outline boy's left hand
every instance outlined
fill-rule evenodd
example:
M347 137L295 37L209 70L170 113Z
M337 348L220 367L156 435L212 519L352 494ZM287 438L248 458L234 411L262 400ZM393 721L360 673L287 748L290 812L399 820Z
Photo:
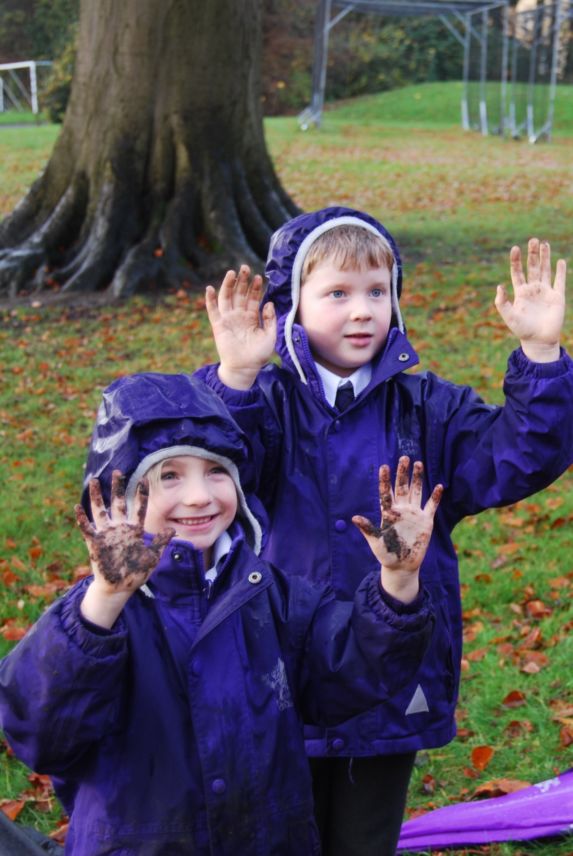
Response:
M562 259L557 262L555 279L553 287L551 281L551 263L549 243L533 238L528 242L527 280L523 272L520 247L514 246L510 251L510 264L514 298L512 304L503 285L498 286L495 302L496 308L513 334L520 339L522 348L527 357L534 362L551 362L559 359L559 346L565 311L566 262Z
M359 528L382 567L381 576L382 585L389 594L405 602L413 601L419 590L418 574L432 534L434 517L443 492L442 484L435 486L426 504L422 507L423 463L415 461L411 481L409 477L410 458L404 456L399 459L396 476L395 488L392 492L389 465L381 465L379 472L379 491L381 511L381 523L378 527L366 518L357 515L352 518L355 525Z

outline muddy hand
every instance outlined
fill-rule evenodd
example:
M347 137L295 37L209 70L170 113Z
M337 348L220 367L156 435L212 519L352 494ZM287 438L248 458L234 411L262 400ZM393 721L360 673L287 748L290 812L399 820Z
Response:
M128 519L125 498L125 482L121 473L116 470L112 475L110 514L106 511L98 479L90 480L89 491L93 520L92 525L81 505L75 507L76 519L87 546L93 574L101 582L105 582L110 591L132 591L144 584L156 566L164 548L174 534L174 530L167 530L156 535L152 543L147 546L143 540L143 530L148 498L148 488L145 482L138 484L132 516Z
M388 569L410 571L417 570L423 561L432 532L434 516L441 498L443 490L441 484L436 486L426 504L422 508L423 463L418 461L414 463L411 481L409 475L410 459L404 456L399 459L394 492L391 485L390 469L388 465L381 465L379 472L379 490L381 513L381 524L377 526L366 518L358 515L352 518L354 523L361 531L381 565Z

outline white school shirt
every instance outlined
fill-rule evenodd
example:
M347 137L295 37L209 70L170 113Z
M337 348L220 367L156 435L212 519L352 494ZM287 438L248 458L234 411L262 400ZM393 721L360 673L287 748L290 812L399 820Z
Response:
M352 374L348 377L341 377L320 365L315 363L323 388L326 400L334 408L337 390L340 386L348 381L352 382L355 397L357 397L370 382L372 375L372 368L370 362L360 367Z
M217 565L220 559L228 553L230 549L232 541L228 533L225 530L219 537L213 546L212 566L205 572L205 578L212 583L216 578L218 574Z

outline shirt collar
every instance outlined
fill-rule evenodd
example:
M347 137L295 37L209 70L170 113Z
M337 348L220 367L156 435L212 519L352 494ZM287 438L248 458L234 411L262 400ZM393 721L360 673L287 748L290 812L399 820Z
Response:
M219 560L229 552L232 544L232 539L226 530L219 537L213 546L212 563L211 567L205 572L205 578L211 582L215 580L218 574L218 569L217 567Z
M348 381L352 382L356 398L368 385L372 376L372 367L370 363L360 366L353 374L348 377L340 377L317 363L315 363L317 371L321 380L326 400L333 407L335 402L336 394L339 386Z

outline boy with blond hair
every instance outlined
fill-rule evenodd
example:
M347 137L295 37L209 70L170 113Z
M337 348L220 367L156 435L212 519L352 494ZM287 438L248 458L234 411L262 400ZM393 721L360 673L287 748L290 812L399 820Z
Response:
M441 486L422 507L422 464L401 458L393 491L388 466L380 468L378 526L359 516L354 521L375 554L376 571L364 578L353 603L335 600L331 590L285 574L260 558L261 531L256 500L249 495L249 443L215 393L190 376L146 373L117 379L104 392L86 466L84 505L75 512L89 552L92 574L59 599L0 664L0 724L15 754L37 772L49 774L71 821L64 851L72 856L271 856L318 856L320 847L302 731L302 718L332 724L392 694L415 672L432 631L434 617L429 597L419 584L419 568L430 538Z
M366 517L373 514L378 497L365 485L383 460L394 466L403 454L424 462L427 496L430 484L443 483L445 491L422 572L424 583L433 593L440 614L431 646L415 679L376 709L332 729L307 728L307 748L313 771L317 814L325 856L389 856L395 852L416 750L442 746L453 739L461 657L461 599L452 530L463 517L522 499L552 483L573 461L573 362L559 345L565 306L565 262L560 259L552 286L549 244L533 239L529 242L526 278L518 246L510 254L513 301L499 285L495 305L521 346L509 357L504 406L488 406L470 387L453 385L430 372L406 373L419 360L406 334L399 303L402 286L402 266L397 244L382 224L366 213L342 207L331 207L296 217L274 233L265 272L269 283L263 298L261 276L251 278L248 267L228 272L218 294L208 286L205 301L221 363L198 371L227 404L256 447L260 496L270 516L270 531L263 555L295 575L303 563L313 581L331 583L339 597L351 599L370 560L349 523L358 506ZM267 363L275 349L282 366Z

